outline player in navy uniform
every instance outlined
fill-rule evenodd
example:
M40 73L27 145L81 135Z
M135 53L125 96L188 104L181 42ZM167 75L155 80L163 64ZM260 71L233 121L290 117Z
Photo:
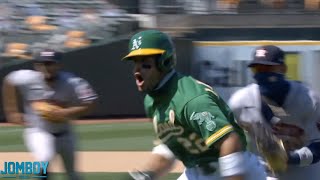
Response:
M287 69L284 59L284 51L275 46L269 45L256 48L254 54L254 58L249 65L254 75L255 83L241 89L234 93L230 99L229 104L235 115L239 125L246 129L252 140L256 138L253 125L258 122L264 124L266 128L271 128L273 132L278 138L282 140L288 156L286 161L287 167L286 172L278 172L274 178L279 178L281 180L301 180L305 179L312 180L320 180L320 163L317 162L320 160L320 132L317 126L317 122L320 118L320 99L318 94L308 86L300 82L290 81L285 78L285 73ZM256 151L256 144L252 142L252 150Z

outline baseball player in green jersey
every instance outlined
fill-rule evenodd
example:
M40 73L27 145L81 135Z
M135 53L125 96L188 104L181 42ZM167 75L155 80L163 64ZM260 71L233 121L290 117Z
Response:
M233 180L261 180L265 179L265 174L263 168L259 163L255 156L246 151L246 141L243 130L235 123L233 115L226 104L216 93L211 87L189 76L185 76L175 71L176 59L175 49L172 40L167 34L154 30L148 30L137 33L131 38L129 46L129 53L122 60L134 62L134 76L138 90L147 94L144 103L146 111L148 117L153 119L155 131L159 142L153 149L152 154L144 169L129 172L129 179L140 180L151 180L159 178L168 172L173 165L176 159L181 160L186 168L184 172L177 180L205 180L210 179L218 180L222 179Z

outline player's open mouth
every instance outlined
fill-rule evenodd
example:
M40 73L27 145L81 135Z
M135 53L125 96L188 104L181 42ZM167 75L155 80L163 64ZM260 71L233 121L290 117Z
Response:
M135 77L137 86L142 86L144 82L144 80L142 76L140 75L142 74L136 73L134 75Z

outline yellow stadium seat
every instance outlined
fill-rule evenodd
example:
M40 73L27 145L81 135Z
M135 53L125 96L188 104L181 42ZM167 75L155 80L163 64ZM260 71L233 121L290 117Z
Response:
M24 43L12 42L13 43L9 43L6 45L5 52L1 55L3 56L10 57L14 57L24 59L32 59L32 56L26 54L27 50L29 46L29 45Z
M66 35L71 38L82 38L86 36L86 32L78 30L72 30L68 31Z
M79 48L87 46L91 44L91 41L86 38L86 33L85 31L77 30L71 30L67 32L66 31L67 39L64 44L66 46L64 47L73 48Z
M49 17L43 16L30 16L25 19L26 24L30 27L28 28L35 31L50 31L55 30L59 27L56 26L47 24L47 18Z
M25 20L25 22L29 25L34 25L45 24L47 19L47 17L45 16L28 16Z
M318 0L305 0L304 3L305 7L304 5L305 9L310 10L319 10L320 1Z
M64 46L68 48L78 48L85 47L90 45L90 40L80 39L69 39L65 41Z
M55 30L59 27L53 25L41 24L39 25L34 25L30 26L30 29L37 31L50 31Z

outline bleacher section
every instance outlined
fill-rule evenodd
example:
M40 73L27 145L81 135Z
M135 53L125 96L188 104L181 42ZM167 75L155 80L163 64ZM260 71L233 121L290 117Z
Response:
M21 46L14 46L8 49L10 43L17 44L26 44L26 53L32 53L34 49L45 48L58 48L61 50L66 50L85 47L105 39L119 35L126 34L138 28L138 22L133 18L128 16L127 12L108 2L103 0L18 0L10 0L6 1L0 1L0 31L1 35L0 44L1 42L0 51L5 57L10 57L25 58L23 56L9 53L20 51L13 48Z
M197 28L246 27L273 27L274 25L284 27L298 27L302 24L308 27L320 27L320 23L316 24L318 16L320 12L320 0L129 0L28 0L0 0L0 53L5 53L6 57L13 57L9 55L12 50L8 51L8 43L27 44L25 53L29 53L42 48L57 48L63 50L67 50L85 47L122 35L128 34L139 29L139 25L143 28L157 28L166 32L174 36L183 36L195 33ZM144 20L141 18L140 25L137 19L137 14L147 14L148 18ZM266 18L266 23L260 23L265 16L270 14L270 18ZM142 22L148 22L145 27ZM13 52L22 52L18 50Z

